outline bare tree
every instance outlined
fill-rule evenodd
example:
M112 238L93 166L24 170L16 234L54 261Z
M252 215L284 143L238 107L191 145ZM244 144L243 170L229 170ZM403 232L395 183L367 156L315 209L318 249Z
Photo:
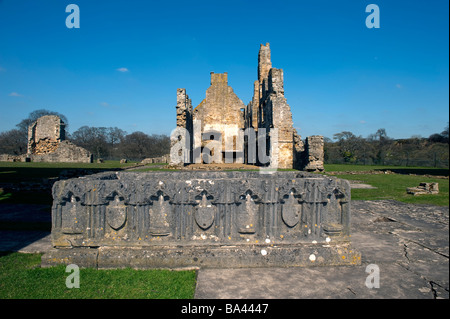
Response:
M62 114L54 111L50 111L45 109L40 109L34 111L30 113L26 119L24 119L18 124L16 126L18 129L26 134L28 134L28 129L29 125L30 125L39 118L46 115L56 115L60 117L62 121L66 124L66 131L68 128L68 119Z
M13 129L8 131L0 133L0 154L2 153L6 154L17 155L25 154L27 150L27 137L23 133L23 132L17 129Z

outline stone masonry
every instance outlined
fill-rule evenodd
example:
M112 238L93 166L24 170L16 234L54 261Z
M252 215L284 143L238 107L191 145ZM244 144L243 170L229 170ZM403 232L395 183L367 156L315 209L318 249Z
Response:
M360 254L350 246L350 186L348 181L304 172L280 171L275 174L263 174L253 171L220 172L202 171L192 172L175 171L171 172L109 172L55 182L53 188L52 225L52 244L54 248L42 257L43 266L74 263L82 267L110 268L125 267L141 268L180 267L229 268L279 266L353 265L360 264Z
M92 154L83 148L76 145L65 139L65 124L57 115L47 115L39 118L28 127L28 138L27 157L33 162L77 162L92 163Z
M206 97L196 108L192 109L192 103L184 89L177 89L177 128L185 130L172 135L172 147L182 140L187 151L184 157L184 163L214 163L221 162L229 163L230 157L232 162L266 166L268 163L252 157L255 148L265 150L265 155L272 152L278 156L277 168L292 168L311 171L323 171L323 138L319 136L307 137L305 144L294 128L291 110L284 95L284 84L283 69L272 68L270 47L268 43L260 46L258 58L258 79L254 83L253 99L246 105L241 101L228 84L228 73L217 74L211 71L211 85L206 92ZM257 135L256 145L252 146L248 141L251 133ZM201 159L199 154L204 154Z
M235 153L234 157L243 157L243 145L236 142L236 138L238 135L238 129L244 127L244 115L243 111L245 107L244 103L240 100L233 90L228 84L228 73L216 74L212 71L211 76L211 85L206 92L206 97L193 111L193 120L201 124L200 131L204 134L202 143L195 143L194 148L204 147L208 145L215 145L209 141L218 141L217 147L218 151L224 153L219 156L211 159L211 163L215 163L217 158L221 163L225 152L230 152ZM230 148L227 148L228 144Z

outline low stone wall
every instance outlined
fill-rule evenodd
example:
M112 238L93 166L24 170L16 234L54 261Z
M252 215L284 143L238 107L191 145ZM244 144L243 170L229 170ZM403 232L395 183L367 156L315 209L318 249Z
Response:
M132 267L136 268L221 267L303 266L316 265L347 265L360 263L360 255L350 248L350 186L347 181L303 172L279 172L270 175L257 172L177 172L126 172L104 173L56 182L53 187L52 228L52 243L55 248L42 257L42 264L46 266L61 263L74 263L78 265L101 268Z
M43 154L33 154L29 155L32 162L63 162L70 163L68 162L77 163L93 163L93 157L91 153L83 148L76 145L69 141L65 140L60 142L59 141L57 148L51 152Z
M16 155L4 154L0 154L0 162L25 162L27 161L27 157L26 154L22 155Z
M169 154L158 157L152 158L145 158L145 159L141 161L141 164L161 163L169 163L170 161L170 154Z

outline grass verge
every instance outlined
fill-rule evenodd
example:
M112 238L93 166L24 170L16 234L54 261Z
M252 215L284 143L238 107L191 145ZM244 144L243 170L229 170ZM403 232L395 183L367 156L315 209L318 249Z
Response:
M60 163L18 162L0 162L0 182L8 183L33 182L41 182L45 179L58 177L63 171L75 171L79 173L83 173L83 171L93 173L111 170L116 170L136 165L136 163L126 163L122 164L117 161L105 161L105 163Z
M0 299L189 299L194 297L196 278L195 270L183 271L159 270L137 270L131 269L99 270L90 268L80 269L80 288L74 288L70 289L66 287L66 278L71 274L65 272L65 266L61 266L46 268L40 268L41 254L4 253L0 253Z
M391 199L407 203L416 204L426 204L442 206L449 206L449 180L435 177L433 176L448 176L449 169L410 167L370 166L356 165L325 165L325 175L328 172L343 172L343 174L338 173L332 176L344 179L358 181L374 186L377 189L352 189L351 194L353 200L380 200ZM423 195L415 196L406 193L406 188L419 186L420 182L435 182L439 183L439 194L433 195ZM371 170L388 170L399 173L393 174L365 174L365 172ZM409 175L421 173L425 175ZM345 174L350 171L354 172L351 174Z

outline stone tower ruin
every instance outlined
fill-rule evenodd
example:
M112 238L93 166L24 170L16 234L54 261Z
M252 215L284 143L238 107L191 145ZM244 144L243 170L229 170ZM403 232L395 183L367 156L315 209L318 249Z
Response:
M85 149L76 145L65 139L65 124L57 115L47 115L39 118L28 127L28 134L27 157L33 162L75 162L92 163L93 158L92 154Z

